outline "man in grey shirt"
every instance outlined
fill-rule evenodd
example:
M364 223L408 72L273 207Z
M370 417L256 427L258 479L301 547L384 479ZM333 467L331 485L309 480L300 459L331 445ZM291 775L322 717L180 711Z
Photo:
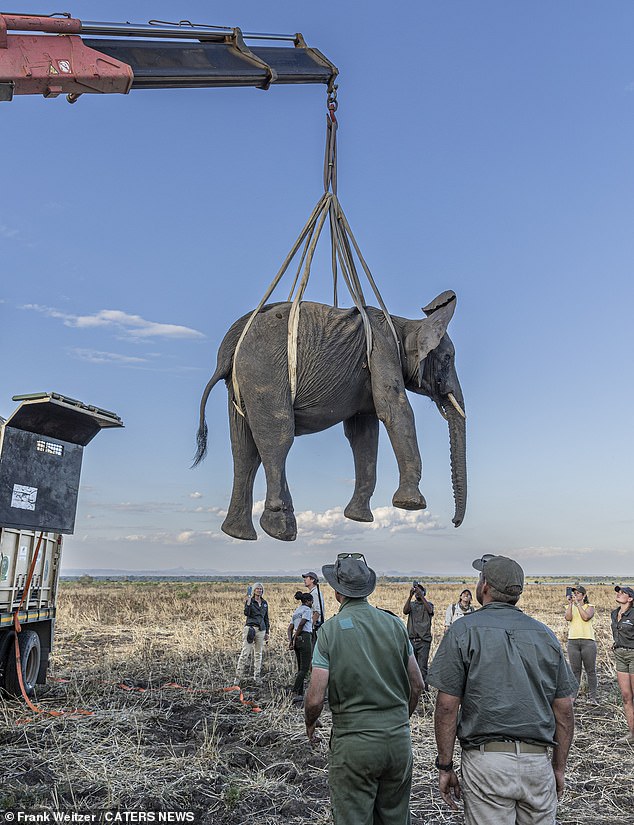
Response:
M558 798L563 795L565 767L574 729L573 699L578 687L554 633L542 623L525 615L516 605L524 586L524 572L517 562L502 556L486 555L472 563L480 575L475 596L483 608L453 624L443 638L430 669L428 682L439 689L435 713L435 732L438 751L439 787L444 801L456 810L455 799L464 798L465 825L554 825ZM462 746L461 783L453 768L452 757L456 733ZM552 746L552 759L547 755Z

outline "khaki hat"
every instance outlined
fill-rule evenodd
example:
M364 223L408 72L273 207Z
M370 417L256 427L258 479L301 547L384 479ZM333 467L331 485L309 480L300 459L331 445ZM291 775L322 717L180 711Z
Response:
M484 577L488 583L499 592L509 596L517 596L517 587L522 593L524 584L524 571L518 563L507 557L489 554L486 554L472 563L473 568L483 573Z
M362 598L368 595L376 588L376 574L367 564L362 553L341 553L334 564L322 566L322 573L329 584L339 593L350 598Z

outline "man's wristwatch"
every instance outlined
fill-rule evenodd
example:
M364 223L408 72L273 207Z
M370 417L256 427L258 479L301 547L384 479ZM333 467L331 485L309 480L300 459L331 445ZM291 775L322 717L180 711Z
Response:
M435 766L438 770L447 772L452 771L454 766L452 760L447 764L441 764L437 755L435 761Z

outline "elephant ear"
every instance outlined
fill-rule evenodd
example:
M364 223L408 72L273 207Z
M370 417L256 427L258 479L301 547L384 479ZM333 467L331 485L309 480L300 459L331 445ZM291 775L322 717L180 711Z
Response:
M428 317L422 320L418 331L417 340L419 363L432 351L437 347L441 340L453 315L456 304L456 294L450 290L442 293L423 309Z

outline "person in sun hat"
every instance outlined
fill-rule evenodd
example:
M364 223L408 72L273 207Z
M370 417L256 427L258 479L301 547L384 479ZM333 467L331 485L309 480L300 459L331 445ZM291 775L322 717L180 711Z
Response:
M413 762L409 718L415 709L424 684L404 623L394 615L369 605L367 598L375 588L376 576L361 553L341 553L334 564L324 565L322 571L326 580L333 588L340 608L338 613L326 621L319 631L313 655L312 677L304 701L307 736L312 742L327 690L332 720L328 777L334 825L356 825L373 822L385 825L408 825L410 819L409 804Z
M597 677L596 670L597 648L594 631L594 624L595 608L589 601L585 587L577 583L570 590L565 611L565 620L569 622L567 647L568 659L575 678L581 683L582 667L586 672L588 687L588 704L598 704L597 697Z
M629 731L627 735L618 741L634 745L634 588L620 585L615 587L617 607L611 612L611 625L614 642L614 646L618 684L621 692L625 715Z
M465 825L509 825L520 821L526 825L554 825L558 799L563 795L565 766L574 731L573 699L579 688L553 631L515 607L524 588L524 572L519 564L508 557L488 554L472 563L480 575L475 595L482 608L452 625L442 639L428 674L429 683L438 688L435 712L435 730L438 753L436 758L441 796L451 808L457 809L455 800L463 797ZM455 771L452 759L456 733L462 746L460 782Z

